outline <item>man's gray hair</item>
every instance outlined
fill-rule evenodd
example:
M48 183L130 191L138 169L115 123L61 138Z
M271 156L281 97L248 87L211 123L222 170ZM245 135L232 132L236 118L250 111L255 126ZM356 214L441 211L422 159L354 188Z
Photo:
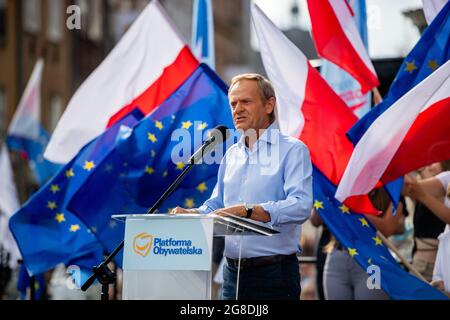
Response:
M255 73L247 73L241 74L236 76L232 78L230 86L230 91L238 83L243 80L249 80L257 82L261 99L264 105L272 96L276 100L275 91L271 82L263 76L259 74ZM272 120L275 119L275 107L274 110L270 116Z

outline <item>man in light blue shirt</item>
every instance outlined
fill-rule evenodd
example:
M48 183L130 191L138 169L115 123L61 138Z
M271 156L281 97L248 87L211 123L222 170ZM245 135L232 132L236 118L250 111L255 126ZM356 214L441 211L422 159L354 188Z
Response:
M233 78L229 92L229 98L235 127L244 133L239 142L229 148L223 159L219 168L217 184L210 198L198 209L175 208L174 213L190 213L195 212L220 214L224 211L230 214L263 222L281 232L270 237L256 236L227 236L225 242L225 253L227 264L224 269L224 280L223 295L225 299L235 299L239 251L241 246L241 255L239 287L239 299L299 299L300 291L300 281L299 268L296 254L299 250L299 243L301 235L301 226L310 216L312 205L312 167L308 149L300 140L280 134L275 119L275 108L276 100L273 88L269 81L260 75L254 74L245 74Z

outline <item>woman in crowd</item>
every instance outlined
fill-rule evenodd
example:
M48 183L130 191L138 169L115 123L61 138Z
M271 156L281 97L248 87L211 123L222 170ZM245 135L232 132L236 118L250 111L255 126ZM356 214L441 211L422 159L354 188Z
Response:
M450 171L444 171L433 177L418 181L414 178L410 176L406 177L405 184L406 194L410 197L423 204L437 217L446 224L445 230L439 237L439 245L433 275L433 280L432 284L449 295L450 289L450 213Z
M415 269L428 281L431 282L433 274L439 241L438 236L444 231L446 224L429 210L428 207L419 201L416 201L414 209L413 223L414 229L414 246L412 256L413 257L412 264ZM424 180L435 176L442 172L450 169L450 161L445 162L438 162L425 167L417 171L418 175L418 180Z
M382 290L370 290L367 285L368 274L360 266L349 254L348 252L333 236L326 248L328 254L326 259L323 276L323 286L326 300L384 300L389 299L388 295ZM404 232L404 218L407 214L404 199L399 203L396 215L392 215L392 205L389 201L387 196L382 188L372 191L371 198L377 208L384 213L379 216L366 215L365 217L385 236L388 237L395 234L400 234ZM311 219L312 224L317 227L323 223L314 209Z

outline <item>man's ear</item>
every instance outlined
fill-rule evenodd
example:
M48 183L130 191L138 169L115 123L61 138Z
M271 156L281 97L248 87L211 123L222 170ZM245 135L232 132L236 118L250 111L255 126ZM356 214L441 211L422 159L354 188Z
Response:
M267 100L265 105L266 113L268 114L272 114L274 111L275 106L276 102L276 98L274 97L272 97Z

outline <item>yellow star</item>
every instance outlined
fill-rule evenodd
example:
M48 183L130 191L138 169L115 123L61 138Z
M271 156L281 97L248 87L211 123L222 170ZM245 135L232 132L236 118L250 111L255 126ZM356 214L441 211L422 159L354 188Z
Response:
M162 122L158 121L155 121L155 127L159 129L159 130L163 130L164 127Z
M154 173L156 171L151 167L147 166L145 169L145 172L150 175Z
M350 214L350 210L349 209L346 205L342 204L343 205L338 208L340 209L342 213L349 214Z
M77 224L73 225L71 225L70 230L70 232L77 232L80 228L81 227Z
M34 286L35 291L39 290L40 288L40 286L38 282L36 282L35 281Z
M189 198L185 200L185 207L189 208L193 208L195 204L193 199L189 199Z
M414 71L414 70L418 69L416 65L415 67L415 63L414 60L411 62L406 62L406 66L405 71L409 72L411 75Z
M68 169L65 173L66 177L69 178L74 177L75 174L74 173L73 169Z
M314 208L317 210L320 209L324 209L323 202L316 200L314 204Z
M372 260L370 257L368 260L368 264L371 265L372 265Z
M361 219L358 219L361 223L363 227L369 227L368 221L364 218L359 218Z
M354 248L348 248L348 252L349 254L352 258L356 255L358 255L358 253L356 249Z
M185 121L187 122L182 122L182 128L184 129L188 129L194 124L190 121Z
M48 201L47 207L51 210L53 210L57 208L56 202Z
M92 161L85 161L85 163L83 169L88 170L86 171L91 171L94 167L95 169L95 163Z
M66 221L65 217L63 213L60 213L56 214L55 219L59 222L57 223L61 223L65 221Z
M381 245L380 246L382 245L382 240L377 236L372 238L375 242L375 245L377 246Z
M50 191L55 194L60 191L60 189L58 185L56 184L52 184L50 188Z
M151 133L148 133L148 138L152 143L156 143L157 141L157 139L155 135Z
M183 170L185 166L186 165L182 162L181 162L177 164L176 167L177 170Z
M202 193L206 191L208 189L205 183L201 183L197 186L197 190Z
M205 122L206 123L199 124L197 128L199 130L203 130L207 128L208 126L209 125Z
M429 68L433 70L431 71L435 71L439 66L439 65L436 60L429 60L428 65Z

